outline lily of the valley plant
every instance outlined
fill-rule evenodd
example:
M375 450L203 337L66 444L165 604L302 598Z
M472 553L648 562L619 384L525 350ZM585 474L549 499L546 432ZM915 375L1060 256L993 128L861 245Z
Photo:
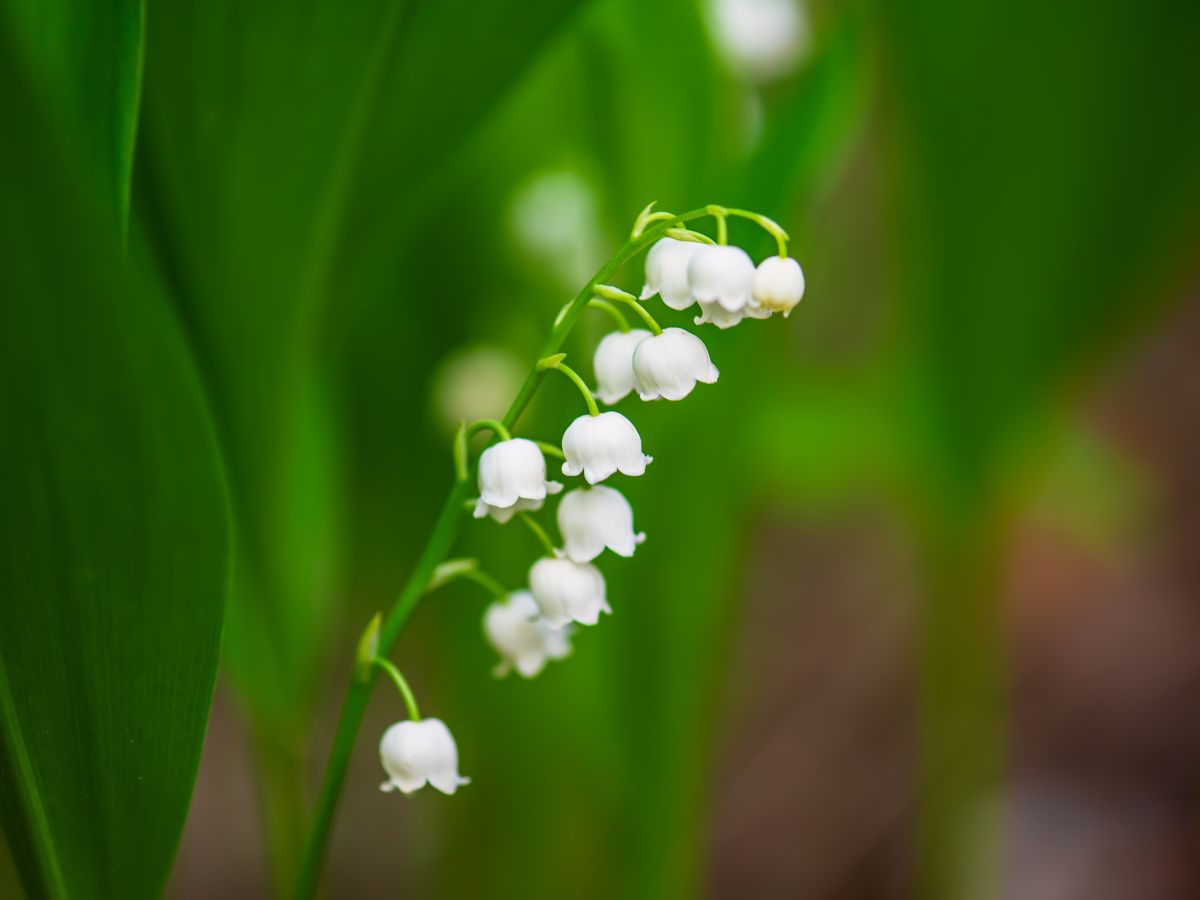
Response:
M409 718L386 729L379 746L386 791L414 792L427 784L448 795L469 781L459 774L457 745L447 725L438 718L422 718L409 683L387 656L422 595L454 579L473 580L494 598L483 617L483 633L500 658L496 675L537 676L549 663L570 655L574 629L593 626L612 611L599 561L606 551L630 558L647 536L635 530L633 508L611 480L643 476L651 462L633 420L614 410L601 411L596 401L612 406L635 392L642 401L686 399L698 385L715 383L720 375L701 337L681 328L661 328L641 302L657 295L674 311L699 306L694 322L728 328L744 320L787 316L805 294L801 266L787 254L788 235L772 220L753 212L711 205L679 215L653 210L653 203L639 215L629 240L558 315L544 349L502 420L485 419L460 427L453 448L456 480L415 569L387 618L376 616L360 641L356 670L336 734L296 892L299 898L315 894L324 850L354 742L377 674L385 672L404 698ZM509 591L470 559L445 560L468 510L503 527L517 518L534 533L545 553L531 561L526 586ZM548 373L558 372L576 384L586 408L554 444L513 434L515 424ZM611 314L618 329L600 340L592 360L597 388L592 391L559 350L575 324L588 307ZM756 265L744 250L727 244L727 218L746 218L764 228L776 241L778 253ZM557 544L534 516L565 486L548 478L547 456L553 457L564 478L577 479L558 501L555 518L561 541ZM644 287L639 298L608 284L617 272L646 248ZM472 467L468 440L483 430L493 438ZM706 216L716 220L716 239L686 227L686 223ZM620 307L632 310L647 327L632 330Z

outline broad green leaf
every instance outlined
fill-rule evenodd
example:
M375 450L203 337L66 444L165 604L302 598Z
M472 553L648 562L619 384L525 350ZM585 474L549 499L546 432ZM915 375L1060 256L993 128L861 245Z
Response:
M903 368L896 380L910 401L902 406L914 443L913 480L922 499L929 589L921 623L922 762L926 791L921 826L922 897L962 897L965 876L992 880L998 863L997 833L979 872L967 872L968 840L983 797L992 795L1003 772L1003 641L998 609L1005 515L1023 451L1042 436L1056 399L1103 351L1125 343L1168 296L1165 289L1192 249L1180 240L1195 233L1200 186L1200 119L1182 113L1192 102L1190 59L1200 35L1198 8L1169 2L1089 5L1085 15L1072 6L1022 1L984 9L944 0L880 4L890 127L886 146L894 154L898 232L891 253L898 262Z
M72 155L80 158L101 197L124 228L127 221L141 85L144 0L4 0L0 5L0 18L7 17L14 30L16 49L23 50L37 86L69 141Z
M112 221L84 201L83 173L71 166L12 56L0 52L0 117L8 130L0 148L0 563L0 818L29 895L37 898L151 898L160 893L179 839L197 767L214 684L229 562L227 509L219 461L204 402L179 331L162 297L131 275Z
M342 422L332 401L337 383L329 352L331 311L343 313L365 293L390 296L414 312L429 296L396 296L397 229L406 229L420 193L575 3L571 0L540 0L515 11L503 5L480 5L465 13L453 4L392 0L245 3L231 0L200 4L167 0L149 10L144 142L139 146L139 207L155 231L158 253L171 273L211 391L227 455L239 529L239 553L225 647L230 672L254 719L268 767L290 769L268 778L280 807L303 800L300 758L312 698L330 651L329 627L343 590L345 464ZM305 825L290 809L269 817L277 880L282 882Z

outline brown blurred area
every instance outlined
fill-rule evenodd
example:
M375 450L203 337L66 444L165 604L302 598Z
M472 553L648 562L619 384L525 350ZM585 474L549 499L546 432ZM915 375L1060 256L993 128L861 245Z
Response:
M1072 493L1050 482L1021 517L1008 555L1005 601L1010 686L1009 781L980 807L980 816L1000 814L1004 838L1001 897L1013 900L1183 900L1197 896L1200 657L1200 357L1200 304L1194 296L1085 393L1077 415L1144 476L1148 496L1127 510L1119 541L1062 526ZM917 803L913 676L916 587L913 551L900 524L882 508L863 508L833 521L797 522L794 514L768 511L758 525L727 697L711 814L708 882L711 897L834 900L915 897L912 857ZM214 710L197 789L169 897L266 897L268 888L254 806L254 781L237 715L223 695ZM418 840L397 812L395 822L380 823L380 841L334 840L331 867L341 896L373 896L370 860L394 848L397 826L407 840ZM419 882L409 882L407 896L422 896Z
M1199 896L1200 777L1200 444L1200 304L1195 295L1086 394L1079 415L1143 474L1152 490L1118 542L1072 534L1056 525L1063 510L1033 508L1019 523L1008 556L1004 606L1010 685L1009 780L979 815L1000 814L1004 839L1001 897L1013 900L1182 900ZM738 672L716 792L710 862L713 897L913 898L912 862L916 807L913 660L914 564L899 526L878 509L864 511L831 529L765 520L734 668ZM1073 498L1048 484L1054 503Z

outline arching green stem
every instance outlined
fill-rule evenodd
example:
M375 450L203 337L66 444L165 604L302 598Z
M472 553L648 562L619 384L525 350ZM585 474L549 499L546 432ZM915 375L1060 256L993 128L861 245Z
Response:
M500 599L506 599L509 592L493 577L478 567L477 560L469 558L448 560L437 567L425 593L430 593L454 581L461 580L469 580L481 586L491 594Z
M519 515L521 519L540 541L550 557L556 556L556 549L553 544L544 528L531 516L527 513L521 512Z
M461 423L454 440L453 449L456 477L458 481L465 481L468 475L468 445L470 437L482 430L491 430L503 441L511 440L511 433L503 423L494 419L480 419L468 427L465 422Z
M733 208L724 210L729 215L745 219L754 222L770 234L776 240L779 257L788 257L787 245L789 240L787 232L773 220L760 214L751 211Z
M579 390L587 406L590 416L599 416L599 410L591 392L581 377L572 369L563 362L566 354L561 353L541 359L538 364L539 368L546 370L557 370L569 378Z
M589 308L601 310L607 313L613 320L617 327L622 333L626 333L630 331L631 327L627 319L618 307L608 301L593 298L588 304Z
M410 720L416 722L421 720L419 709L414 695L407 681L394 664L384 657L376 657L373 662L375 666L387 673L396 686L402 696L407 708Z
M662 328L652 316L633 295L609 285L598 285L596 289L597 294L608 299L625 304L635 311L655 336L662 334Z
M671 228L666 231L666 236L679 240L714 245L717 243L710 237L700 232L688 229L676 228Z
M565 455L559 446L543 441L536 441L537 446L541 449L543 453L561 460L565 460Z

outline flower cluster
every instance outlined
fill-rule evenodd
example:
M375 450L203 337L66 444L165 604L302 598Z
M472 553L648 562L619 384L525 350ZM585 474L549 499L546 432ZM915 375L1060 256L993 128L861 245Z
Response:
M474 517L505 524L519 518L536 534L545 551L528 569L527 587L510 592L467 559L446 563L445 579L468 576L495 595L483 618L483 632L499 657L498 676L514 670L527 679L539 674L548 662L569 656L574 628L596 626L602 614L611 614L604 575L594 562L606 552L630 558L646 536L635 530L633 509L624 495L608 481L616 475L641 477L652 461L632 420L616 410L600 411L595 398L610 407L635 392L642 401L682 401L700 384L714 384L720 377L703 339L679 327L662 328L640 303L658 294L668 308L681 311L698 304L697 325L711 323L724 330L746 319L767 319L777 312L786 317L804 295L804 279L799 264L786 254L786 235L770 219L743 211L711 206L697 212L717 218L718 240L681 227L682 219L644 210L633 238L652 221L670 220L672 224L645 256L645 285L639 298L608 285L595 285L589 304L612 314L619 327L597 345L592 363L597 385L594 393L559 353L538 361L537 374L558 371L576 384L588 409L567 426L557 446L511 435L504 423L486 419L460 430L455 452L461 478L467 478L467 439L478 430L492 430L496 440L482 451L476 467L477 498L472 503ZM448 794L466 781L457 775L457 751L450 733L439 719L419 720L412 702L412 720L391 726L379 747L389 779L383 789L409 792L427 783ZM778 240L779 253L756 266L743 249L726 244L726 216L740 216L759 223ZM562 475L585 483L563 493L555 514L561 540L556 544L532 515L564 486L548 478L546 455L560 458ZM632 309L648 328L631 329L620 308Z

